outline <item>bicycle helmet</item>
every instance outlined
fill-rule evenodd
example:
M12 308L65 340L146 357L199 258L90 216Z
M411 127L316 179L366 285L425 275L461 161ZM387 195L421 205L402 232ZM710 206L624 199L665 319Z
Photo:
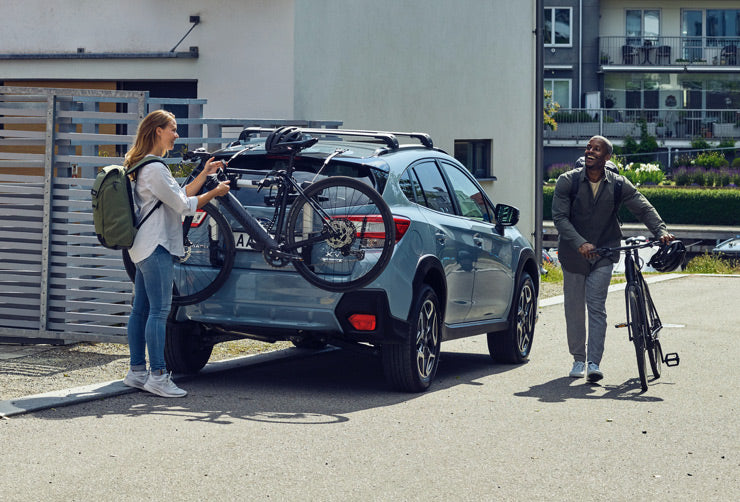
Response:
M669 272L674 270L680 266L683 262L686 254L686 249L683 243L679 240L673 240L670 244L662 245L649 261L648 264L649 265L659 272Z
M290 126L285 126L277 129L269 134L265 143L265 150L271 154L278 154L287 152L291 150L300 150L306 142L303 135L298 127Z

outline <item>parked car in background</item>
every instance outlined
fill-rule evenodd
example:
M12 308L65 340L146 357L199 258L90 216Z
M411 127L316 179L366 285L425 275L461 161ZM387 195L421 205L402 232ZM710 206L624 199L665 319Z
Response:
M379 356L388 382L396 389L417 392L428 389L438 368L441 342L467 336L486 335L491 356L500 363L522 363L529 357L535 328L540 268L530 244L515 227L520 212L509 204L494 204L465 167L452 157L434 146L427 134L305 129L302 134L319 136L317 144L300 152L295 161L297 180L310 182L329 176L348 176L367 183L380 192L394 215L396 244L389 264L376 280L364 288L344 293L320 290L303 280L291 267L274 268L252 249L236 221L230 221L238 246L233 270L221 288L201 303L174 308L168 326L166 350L167 366L175 372L197 373L207 362L215 343L241 337L270 341L291 340L296 346L318 349L328 344L365 350ZM264 130L246 129L235 143L213 155L224 160L249 145L253 147L231 161L228 172L237 178L257 180L285 164L286 156L268 154L264 149ZM272 215L270 192L242 187L231 191L252 214Z

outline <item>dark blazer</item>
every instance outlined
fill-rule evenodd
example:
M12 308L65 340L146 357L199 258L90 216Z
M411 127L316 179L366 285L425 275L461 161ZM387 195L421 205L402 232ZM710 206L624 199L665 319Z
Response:
M594 197L586 175L579 176L581 185L572 205L570 198L572 180L577 170L571 170L559 176L552 201L552 217L558 232L558 258L563 268L569 272L587 274L594 268L602 266L610 266L619 259L596 258L590 261L584 258L577 250L583 244L588 242L597 247L618 247L623 236L614 211L614 186L618 177L623 180L621 203L658 238L668 234L666 226L655 209L629 180L606 169L605 175Z

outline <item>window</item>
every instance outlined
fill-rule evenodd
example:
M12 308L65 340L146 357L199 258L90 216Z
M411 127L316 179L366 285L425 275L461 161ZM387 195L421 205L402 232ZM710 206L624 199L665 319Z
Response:
M544 12L544 42L546 46L572 46L572 29L571 25L572 13L572 8L545 7Z
M454 157L460 162L478 179L492 178L493 176L491 161L492 144L492 140L488 139L486 140L455 140L454 147Z
M561 108L571 108L571 79L544 79L544 90L552 92L552 98L548 100L559 104Z
M450 195L446 184L434 161L430 160L417 163L413 168L416 177L416 181L420 186L420 192L421 198L417 197L417 203L424 205L432 209L443 213L454 214L454 209Z
M454 195L462 216L481 221L491 222L492 220L485 197L479 189L468 176L455 166L447 163L442 163L442 167L452 186Z
M717 10L713 9L706 11L706 32L707 37L740 37L740 9L731 9ZM736 45L740 42L738 39L710 39L707 40L708 45L713 46Z
M626 28L627 44L635 46L648 45L657 45L658 38L660 34L660 10L654 10L628 9L626 12Z

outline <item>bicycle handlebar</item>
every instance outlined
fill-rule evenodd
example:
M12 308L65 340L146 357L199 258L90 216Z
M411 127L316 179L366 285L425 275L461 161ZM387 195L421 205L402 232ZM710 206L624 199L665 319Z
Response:
M632 237L625 240L628 245L616 247L604 247L595 249L594 252L600 256L607 257L619 252L664 245L660 240L651 240L641 236L637 237Z

